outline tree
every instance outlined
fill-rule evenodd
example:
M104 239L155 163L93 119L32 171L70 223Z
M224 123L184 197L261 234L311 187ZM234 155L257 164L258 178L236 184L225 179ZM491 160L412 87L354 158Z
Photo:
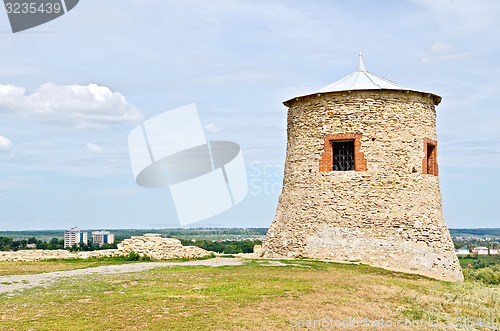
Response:
M40 241L37 243L37 247L38 249L42 249L44 250L48 249L48 245L47 242L44 242Z
M224 247L224 254L233 254L242 253L242 249L234 244L229 244Z
M12 238L0 236L0 250L4 251L9 250L12 248L13 239Z
M65 240L60 240L56 238L52 238L49 242L47 248L47 249L52 250L59 249L63 249L64 241Z

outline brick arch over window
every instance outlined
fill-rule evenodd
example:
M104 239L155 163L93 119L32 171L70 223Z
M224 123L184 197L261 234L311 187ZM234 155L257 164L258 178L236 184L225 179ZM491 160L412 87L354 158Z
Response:
M437 160L437 141L429 138L424 138L423 144L424 156L422 163L422 170L423 174L429 174L433 175L438 176L439 172Z
M367 170L367 163L365 158L363 152L361 152L361 139L362 135L353 133L345 133L343 134L337 134L325 135L324 140L324 151L322 152L322 156L319 162L319 171L324 172L333 171L333 143L343 141L354 141L354 171L363 171Z

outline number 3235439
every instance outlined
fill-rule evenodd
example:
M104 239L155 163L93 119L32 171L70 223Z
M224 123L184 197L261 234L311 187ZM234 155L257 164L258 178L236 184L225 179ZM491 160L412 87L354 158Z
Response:
M63 9L61 8L61 4L57 3L38 3L34 2L14 3L10 3L8 1L5 5L8 14L30 14L43 13L50 14L54 13L56 14L60 13Z

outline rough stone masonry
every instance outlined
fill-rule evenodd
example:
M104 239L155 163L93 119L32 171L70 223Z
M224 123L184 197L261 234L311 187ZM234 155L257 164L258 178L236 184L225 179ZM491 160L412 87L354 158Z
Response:
M330 259L336 261L356 261L392 270L415 273L447 281L462 281L463 277L450 235L443 218L437 162L436 113L435 107L442 99L433 94L407 89L389 81L376 81L383 78L368 73L361 57L356 72L316 93L292 99L284 103L288 108L287 133L288 141L283 186L275 218L266 236L262 249L263 257L301 257ZM332 148L335 142L352 142L354 153L354 169L350 171L334 171ZM375 86L361 82L367 76Z

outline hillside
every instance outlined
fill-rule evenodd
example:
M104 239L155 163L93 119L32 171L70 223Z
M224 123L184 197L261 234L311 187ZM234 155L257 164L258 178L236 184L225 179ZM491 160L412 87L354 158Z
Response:
M454 237L458 236L465 237L480 237L485 236L500 237L500 228L465 228L461 229L449 229L451 236Z
M116 238L125 239L134 236L140 236L146 233L159 233L165 236L170 237L189 240L193 239L212 240L239 239L237 238L258 237L263 236L267 232L267 228L195 228L191 229L175 228L168 228L166 229L108 229L114 234ZM0 231L0 236L9 237L15 240L27 239L31 237L35 237L40 240L44 241L48 241L53 238L64 239L64 230L27 230L25 231ZM93 231L98 231L103 229L82 229L90 234Z
M443 329L446 322L461 326L465 322L474 323L476 330L491 330L491 322L500 319L500 288L481 285L477 283L447 283L415 275L403 274L357 264L341 264L307 260L277 261L252 261L240 266L213 267L199 266L181 266L122 274L105 274L64 280L45 290L32 289L13 296L0 295L0 325L5 329L170 329L177 330L200 329L282 329L315 323L331 326L336 320L367 327L367 323L406 323L412 330L439 321L439 329Z
M166 229L113 229L109 230L119 238L128 238L131 236L139 236L145 233L160 233L163 235L183 239L199 239L203 240L234 239L240 237L255 237L265 235L268 228L195 228L191 229L175 228L168 228ZM63 239L64 234L64 230L37 230L15 231L0 231L0 236L10 237L15 240L26 239L31 237L35 237L40 240L48 241L53 238ZM459 236L465 237L470 236L474 237L479 236L487 236L500 237L500 228L472 228L456 229L450 228L449 230L452 237ZM83 229L89 232L96 231L102 229Z

